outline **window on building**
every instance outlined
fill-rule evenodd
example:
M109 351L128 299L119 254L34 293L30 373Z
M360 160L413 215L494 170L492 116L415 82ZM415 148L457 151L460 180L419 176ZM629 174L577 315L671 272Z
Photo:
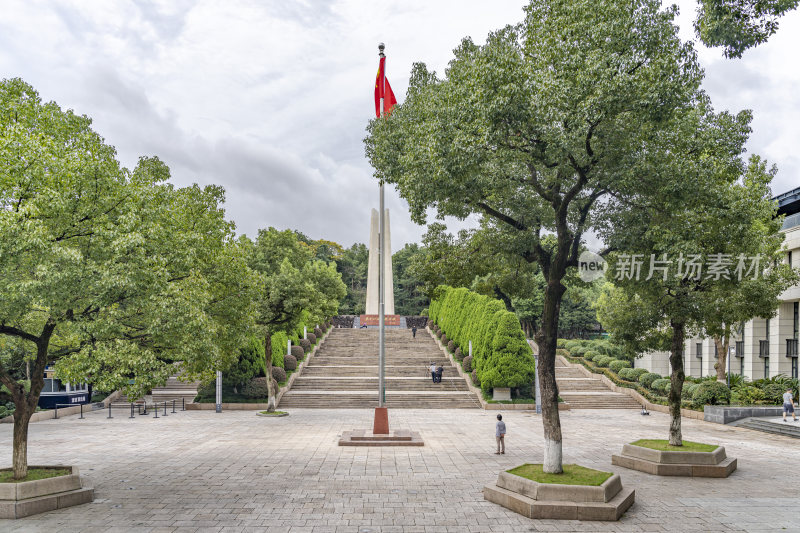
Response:
M791 268L792 266L792 251L788 251L787 256L787 263Z
M770 319L766 319L766 331L765 335L767 339L768 340L769 340L770 334Z
M718 358L719 354L718 353L718 347L716 342L714 342L714 358Z
M794 302L793 307L793 337L798 340L798 334L800 331L800 302Z
M743 376L744 376L744 358L742 357L739 359L740 363L740 375Z
M759 356L763 358L765 357L769 357L769 341L765 340L761 340L760 342L759 340Z
M794 356L791 360L791 377L797 379L798 377L798 358Z
M786 353L787 357L798 357L798 339L786 339Z

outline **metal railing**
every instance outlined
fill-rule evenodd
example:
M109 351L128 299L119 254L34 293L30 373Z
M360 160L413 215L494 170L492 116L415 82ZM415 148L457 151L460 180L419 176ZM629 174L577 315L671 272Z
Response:
M131 402L117 403L109 402L107 408L108 412L107 419L113 419L112 409L130 409L130 415L128 418L135 418L137 411L139 416L148 416L148 409L154 413L153 418L159 418L159 411L163 410L161 417L168 416L169 401L147 403L143 401L141 402ZM74 404L55 404L54 413L54 418L58 420L58 408L66 406L71 407L79 407ZM177 413L177 400L173 399L171 402L171 414ZM185 402L185 398L181 398L181 406L180 411L186 411ZM84 419L83 412L84 404L80 404L80 414L79 419Z
M797 214L790 215L784 218L781 230L786 230L800 225L800 213L795 213Z

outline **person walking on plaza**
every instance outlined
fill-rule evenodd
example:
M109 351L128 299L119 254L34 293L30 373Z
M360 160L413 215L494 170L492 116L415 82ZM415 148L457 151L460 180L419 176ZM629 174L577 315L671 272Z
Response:
M430 370L433 383L436 383L436 364L435 362L431 362L430 366Z
M416 336L417 329L416 326L413 326L412 329L412 338L415 338Z
M783 421L787 423L787 413L791 413L793 418L793 422L797 422L798 419L795 413L794 407L793 402L794 404L793 392L790 386L783 395Z
M497 417L496 430L496 434L497 450L494 454L504 454L505 450L504 437L506 433L506 426L502 419L502 415L498 413Z

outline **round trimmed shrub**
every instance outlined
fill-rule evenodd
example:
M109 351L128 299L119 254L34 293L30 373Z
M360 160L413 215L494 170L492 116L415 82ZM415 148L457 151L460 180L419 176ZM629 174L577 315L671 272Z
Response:
M603 355L599 357L594 359L593 361L597 366L602 367L608 367L611 361L615 360L609 356Z
M633 381L637 381L638 382L640 377L648 372L646 369L642 368L632 368L628 370L631 370L630 374Z
M698 388L699 384L695 383L684 383L681 394L682 398L687 399L692 399L694 392Z
M617 373L620 378L630 381L634 381L633 374L630 372L635 369L629 368L621 368Z
M661 378L654 381L653 382L650 387L653 391L664 394L664 395L668 394L671 384L670 380L665 378Z
M453 353L455 349L455 343L451 340L450 340L447 345L447 348L449 352Z
M609 363L608 368L615 373L619 373L623 369L628 369L631 367L631 363L627 361L617 359Z
M242 395L252 399L259 398L259 399L268 397L268 387L265 377L258 377L250 380L242 389Z
M287 371L292 371L296 370L297 366L297 362L296 358L292 355L285 355L284 358L284 369Z
M441 341L444 346L447 346L449 340L446 334L443 334L441 337Z
M308 353L311 349L311 342L307 339L299 339L299 344L302 348L304 352L304 353Z
M464 370L464 371L469 373L473 370L472 367L473 356L467 356L463 358L462 366Z
M316 327L313 332L313 333L318 339L322 337L323 335L323 331L318 327Z
M285 382L287 378L286 372L283 368L272 366L272 376L278 383Z
M302 361L304 357L304 351L302 347L302 346L297 345L293 345L292 347L291 345L291 355L294 356L296 362Z
M556 353L557 356L568 356L570 355L568 351L565 349L561 348L557 348L555 353Z
M471 373L471 377L473 382L476 386L480 387L480 381L477 374L477 370L473 370Z
M573 348L570 352L573 356L583 356L590 351L590 349L584 346L578 345Z
M765 398L763 390L755 386L747 385L743 385L738 387L737 387L732 390L731 401L743 405L753 405L762 402Z
M463 359L463 355L461 351L460 347L456 347L454 354L454 356L456 359L456 360L460 361Z
M432 320L429 319L426 324L426 325L429 329L433 329L434 324Z
M312 346L316 344L317 338L317 336L313 333L307 333L307 339L310 343Z
M643 385L643 386L647 388L651 388L652 383L658 379L662 379L662 376L656 373L647 372L639 377L639 383Z
M603 355L598 352L591 350L584 352L583 357L586 359L592 361L603 356Z
M761 387L763 394L763 401L770 404L778 405L783 403L783 395L788 387L783 384L772 382L774 383L768 383Z
M567 340L562 338L558 338L560 339L557 339L557 348L565 348L566 346Z
M697 388L693 393L692 399L695 405L699 406L706 405L717 405L730 403L731 392L725 383L714 381L704 381L698 384Z

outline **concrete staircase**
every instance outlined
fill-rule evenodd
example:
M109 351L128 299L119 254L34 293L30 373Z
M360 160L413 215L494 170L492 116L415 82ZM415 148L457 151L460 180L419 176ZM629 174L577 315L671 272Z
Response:
M789 422L785 423L774 418L751 417L731 423L731 425L769 433L787 436L800 439L800 426L792 421L791 417L788 418Z
M378 331L374 329L333 329L320 349L296 379L292 387L281 399L279 407L340 408L371 408L377 406L378 386ZM386 406L392 408L479 408L480 404L476 396L470 392L464 380L425 330L419 330L414 340L409 329L387 329L385 373ZM432 383L429 370L431 360L444 367L442 383Z
M184 382L179 380L177 376L171 376L163 387L154 388L151 392L152 400L155 404L166 402L171 405L172 401L175 400L177 405L181 405L182 399L187 404L193 402L197 392L200 382Z
M632 398L624 394L612 392L599 378L587 376L583 368L570 364L561 357L556 357L556 380L561 398L573 409L641 409L640 404Z

